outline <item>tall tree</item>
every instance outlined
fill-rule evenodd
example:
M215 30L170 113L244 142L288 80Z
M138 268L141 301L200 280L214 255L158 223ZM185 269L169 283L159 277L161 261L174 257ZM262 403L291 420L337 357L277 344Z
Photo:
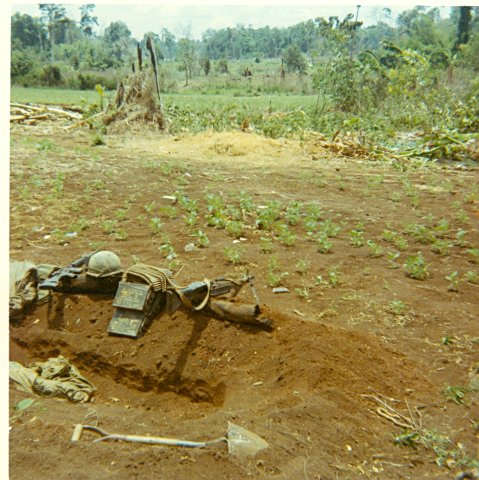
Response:
M60 24L70 20L66 17L66 11L65 7L61 4L39 4L39 8L41 12L41 17L43 21L47 26L50 45L50 59L52 64L54 61L54 54L55 40L56 30Z
M27 14L21 14L17 12L11 17L11 29L12 47L24 48L29 47L34 47L32 48L43 50L47 38L44 26L38 18L34 18Z
M176 48L176 40L174 35L166 28L162 28L161 33L160 41L160 45L161 49L164 54L165 58L170 59L175 58Z
M95 7L95 4L85 4L80 7L80 12L81 16L80 21L80 27L82 32L84 36L90 38L94 36L93 30L94 26L98 26L98 18L95 16L93 16L93 11Z
M109 26L105 30L104 34L104 38L106 42L111 48L115 57L118 61L122 61L122 55L125 49L129 46L131 39L131 32L125 23L120 21L115 22L111 22Z
M191 79L194 65L196 60L196 50L195 43L191 39L187 38L181 38L178 43L178 59L181 63L181 68L185 70L185 75L186 85L188 85L188 79Z
M457 29L457 36L456 41L454 47L454 51L457 52L461 45L467 44L469 40L471 23L472 17L472 6L461 6L459 12L459 17Z
M284 62L286 66L289 71L295 71L301 74L305 73L307 67L307 63L305 58L296 44L291 44L293 45L288 46L283 53Z

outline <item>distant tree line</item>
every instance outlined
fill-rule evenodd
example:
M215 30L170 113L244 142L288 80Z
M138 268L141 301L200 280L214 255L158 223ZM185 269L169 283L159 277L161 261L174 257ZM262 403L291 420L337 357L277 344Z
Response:
M39 17L16 13L11 18L11 77L13 82L54 84L62 82L62 68L78 72L75 79L80 88L90 88L88 75L81 72L103 72L131 65L136 55L137 44L144 48L147 36L151 37L155 46L157 58L161 61L176 61L185 75L186 83L197 72L210 73L214 61L218 72L228 73L228 60L251 59L257 62L270 58L282 58L287 71L303 74L309 65L316 65L333 58L356 58L369 51L384 65L395 60L387 46L392 44L402 49L412 49L432 60L436 65L447 67L453 58L462 57L465 64L479 71L479 7L452 7L449 18L441 19L437 8L417 7L403 12L398 16L395 26L389 25L390 10L382 9L383 18L375 25L364 27L358 16L359 11L342 19L336 17L311 19L286 28L256 28L241 26L205 31L201 40L193 40L187 35L179 39L166 28L159 28L157 32L150 32L141 39L135 39L125 22L112 22L98 34L98 20L94 13L95 4L79 5L80 21L74 21L67 16L65 7L60 4L39 4Z

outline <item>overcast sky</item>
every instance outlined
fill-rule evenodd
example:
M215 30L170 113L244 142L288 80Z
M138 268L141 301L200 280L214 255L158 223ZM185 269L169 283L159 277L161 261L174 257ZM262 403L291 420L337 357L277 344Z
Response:
M243 2L239 5L224 1L214 6L213 2L199 1L189 5L182 1L169 2L168 4L161 2L134 4L115 4L103 1L97 3L94 12L100 22L96 33L100 33L113 21L122 21L127 24L135 38L142 38L144 33L151 31L158 33L165 27L178 37L185 36L189 30L191 38L201 39L201 34L208 29L219 29L240 24L257 28L267 25L274 27L285 27L318 17L336 16L343 18L349 13L356 13L356 5L339 0L320 5L318 1L315 6L309 2L300 0L299 5L295 7L294 2L270 2L263 0L252 2ZM402 10L413 7L414 3L406 1L399 4L390 2L382 4L362 4L359 13L359 18L367 26L380 20L387 21L382 12L384 7L389 6L392 11L392 22ZM18 12L35 16L39 16L38 4L33 3L11 2L11 13ZM66 5L68 16L75 20L79 20L79 5L84 2ZM441 9L444 16L448 15L449 7Z

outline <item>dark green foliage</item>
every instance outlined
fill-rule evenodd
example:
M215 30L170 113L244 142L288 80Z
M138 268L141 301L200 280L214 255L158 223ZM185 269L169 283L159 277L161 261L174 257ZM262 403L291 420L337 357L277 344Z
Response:
M12 48L22 48L31 47L38 50L42 50L47 41L46 32L42 24L38 18L34 18L26 14L15 13L11 19L11 26Z
M296 72L303 74L306 72L307 66L307 62L304 56L297 45L294 44L287 47L283 53L283 58L287 68L289 71Z
M205 57L201 59L201 65L204 72L207 77L210 72L211 68L211 64L210 59L206 57L205 59Z
M59 67L55 65L46 65L42 70L40 78L46 85L51 86L59 86L62 82L62 76L61 71Z
M38 65L35 54L29 50L13 50L11 58L11 77L12 83L23 77L31 74Z
M108 90L112 90L116 89L117 85L117 79L115 75L108 74L106 73L93 72L89 73L79 73L77 76L77 81L74 80L71 82L76 84L78 89L83 90L93 90L98 83L102 85Z
M460 11L459 22L458 20L457 37L456 42L454 46L454 50L457 51L461 45L467 44L469 40L472 17L472 6L459 6Z
M218 71L223 74L228 73L228 62L226 58L222 58L224 59L220 59L217 64L218 68Z

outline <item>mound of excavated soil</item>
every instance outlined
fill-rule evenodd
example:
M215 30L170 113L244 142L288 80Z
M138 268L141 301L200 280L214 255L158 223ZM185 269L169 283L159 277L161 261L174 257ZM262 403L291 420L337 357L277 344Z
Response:
M271 448L259 454L256 460L240 463L234 461L223 451L189 451L147 446L109 443L89 444L93 434L85 433L80 445L67 449L48 474L60 477L78 465L77 453L94 448L99 458L91 461L101 463L102 455L122 465L122 453L134 450L146 454L148 468L157 473L163 472L165 457L174 461L167 462L167 470L186 457L183 473L189 472L196 478L210 478L207 473L210 464L222 461L226 478L242 477L247 469L261 473L283 472L290 478L297 478L308 457L308 451L321 445L322 455L313 459L315 471L333 471L337 452L350 447L352 460L357 451L376 443L380 449L381 423L371 414L368 401L360 396L373 390L389 396L403 398L406 394L414 403L414 390L423 391L429 387L418 367L403 355L387 348L374 337L282 315L263 307L267 315L275 321L273 333L226 323L202 315L178 311L172 317L164 315L155 320L146 334L139 339L110 336L105 332L113 311L110 297L56 295L50 304L38 306L19 327L11 327L11 358L24 363L63 354L97 387L95 402L90 407L102 428L123 433L172 435L200 439L222 435L228 420L232 420L259 434L269 442ZM53 453L60 445L67 446L73 423L85 422L87 406L44 399L37 402L55 416L55 433L41 440L42 448ZM12 439L34 448L27 436L38 436L39 419L28 425L28 430L13 426ZM13 449L12 478L21 478L23 449ZM114 469L100 470L97 478L109 478ZM38 478L46 478L40 468Z

